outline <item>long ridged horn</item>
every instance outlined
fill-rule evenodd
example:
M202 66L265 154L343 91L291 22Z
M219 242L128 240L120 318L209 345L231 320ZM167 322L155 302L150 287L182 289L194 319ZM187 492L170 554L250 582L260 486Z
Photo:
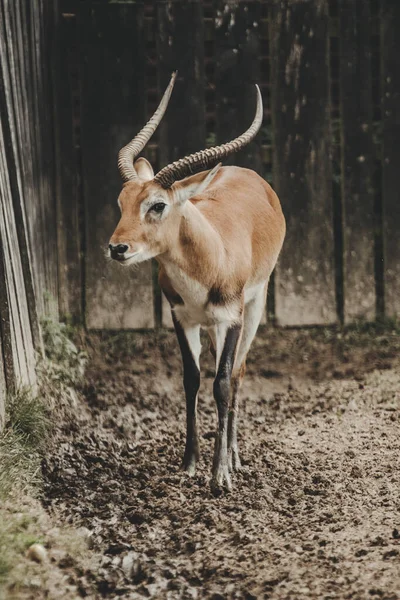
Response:
M263 106L260 88L256 84L257 94L257 104L255 117L252 124L245 133L230 142L211 148L200 151L172 163L163 168L155 177L154 181L158 183L164 188L169 188L176 181L203 170L209 169L233 153L238 151L252 141L255 136L261 127L263 116Z
M153 134L160 122L168 105L169 101L175 82L177 71L172 74L170 82L155 113L138 134L125 146L120 151L118 157L118 167L123 181L129 181L139 179L137 174L133 166L134 159L141 151L145 146Z

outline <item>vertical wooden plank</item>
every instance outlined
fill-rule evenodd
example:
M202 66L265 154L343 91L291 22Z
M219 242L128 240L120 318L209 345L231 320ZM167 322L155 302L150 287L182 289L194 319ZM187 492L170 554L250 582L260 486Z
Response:
M5 424L5 403L7 391L6 384L4 365L4 355L2 345L1 333L0 335L0 434ZM1 315L0 318L1 321Z
M35 369L35 359L29 317L23 273L18 245L17 225L14 214L9 177L9 164L14 159L12 155L6 153L2 127L0 127L0 235L2 242L3 261L5 273L7 301L9 313L9 330L2 341L10 344L12 355L12 368L15 386L24 385L35 385L36 380ZM11 357L7 367L7 384L10 388L8 373L11 371ZM4 123L5 115L1 114L1 121ZM3 308L5 303L3 289ZM3 327L8 325L7 320ZM10 337L11 343L6 339Z
M74 72L74 68L77 63L77 30L76 15L62 15L58 1L54 7L54 25L55 35L53 41L53 80L55 100L54 104L56 151L56 182L57 216L59 301L60 315L81 323L83 318L82 305L83 283L82 279L81 248L82 243L79 219L80 211L79 160L79 149L75 146L74 125L74 90L77 86L77 82L73 80L74 73L78 79L78 72Z
M12 94L12 81L9 70L10 61L6 57L13 53L13 47L7 49L5 41L4 19L0 19L0 30L0 113L2 117L2 123L5 149L8 156L7 166L11 197L15 221L18 225L16 230L26 296L33 342L37 352L42 352L42 341L40 332L39 321L31 264L31 258L28 244L26 223L23 204L20 166L18 162L18 150L16 128L16 114L20 105L14 105Z
M374 198L372 184L373 157L372 121L371 63L370 34L370 3L357 0L340 0L339 7L340 79L340 92L342 163L343 244L344 248L343 262L344 320L346 324L359 318L370 320L375 318L376 301L374 251Z
M4 239L0 236L0 364L0 431L4 423L6 391L12 392L15 385L15 374L12 349L11 336L11 318L8 299L7 288L7 283L4 248Z
M46 313L58 318L58 281L57 248L56 205L55 200L55 168L54 153L55 155L53 124L53 103L51 80L51 38L52 24L49 13L52 5L46 0L37 0L31 3L32 40L34 49L32 53L34 60L31 76L37 81L37 93L38 103L36 127L36 134L39 140L38 151L38 169L40 174L39 199L42 205L42 218L38 228L35 233L41 235L44 240L43 262L42 266L46 292L44 306Z
M48 54L44 45L42 26L43 17L41 1L33 0L30 4L17 0L11 4L9 2L3 13L4 33L1 40L5 46L9 68L10 92L7 99L12 123L13 140L20 192L23 202L30 249L30 257L34 279L36 300L40 314L50 311L57 315L57 266L54 260L55 252L55 213L53 201L53 161L51 121L51 99L48 94L45 81L49 71ZM42 240L41 244L37 244L38 239Z
M400 221L400 189L399 184L400 150L400 42L399 34L400 22L400 3L389 0L382 0L381 9L381 61L382 95L383 155L382 170L384 252L384 292L385 314L390 317L400 317L400 245L399 241Z
M159 145L160 167L189 154L205 148L206 141L205 122L204 31L203 6L200 0L186 3L182 2L171 3L157 2L157 46L160 59L159 70L159 94L161 95L168 83L172 71L178 69L178 76L168 109L160 126ZM162 310L162 324L167 327L173 326L167 301L163 297Z
M6 100L10 98L10 65L15 64L15 47L6 37L5 15L4 6L0 6L0 117L0 230L2 262L2 290L1 294L2 330L2 349L5 359L5 367L6 381L8 389L21 384L34 386L36 381L35 368L35 360L29 306L29 296L26 285L31 285L30 272L23 260L28 260L25 227L22 211L21 199L17 182L17 165L16 161L17 151L13 144L12 135L13 112L11 103ZM21 241L22 251L19 246Z
M226 3L221 0L216 0L215 5L216 11L215 28L215 65L216 121L216 143L220 144L229 141L242 133L239 129L237 105L237 56L238 52L236 34L234 30L236 20L237 2ZM236 165L236 155L232 154L223 164L229 165Z
M143 34L143 4L91 4L80 7L80 39L83 49L82 153L84 192L86 211L86 252L85 263L86 285L86 323L89 328L146 328L154 326L152 279L152 268L150 260L137 270L129 270L107 261L104 255L105 249L119 219L117 200L122 184L117 167L117 156L119 149L129 141L145 124L145 68Z
M259 58L261 53L260 42L261 2L243 2L238 5L236 23L238 47L237 60L237 75L238 85L236 97L237 101L237 115L240 129L240 133L244 132L250 125L254 118L256 101L255 84L261 84L261 78ZM262 161L261 142L263 130L256 137L256 138L241 151L236 154L236 165L252 169L262 175Z
M23 67L20 71L21 84L26 87L27 93L24 99L26 114L24 125L27 130L23 137L30 136L30 145L28 159L31 163L33 181L28 181L24 187L33 186L33 201L25 204L36 288L36 294L41 313L58 315L58 294L56 252L56 224L53 188L54 184L52 134L52 103L48 88L48 80L50 73L49 54L42 26L44 22L43 0L33 0L29 3L18 1L15 6L15 34L19 39L14 42L19 51L16 57L16 68L19 64ZM39 248L37 244L38 238L42 240Z
M337 321L335 300L330 143L329 64L328 7L326 0L311 2L304 0L276 0L271 6L271 75L272 115L274 135L274 184L281 201L287 224L287 233L276 274L276 316L278 324L290 326L328 324Z

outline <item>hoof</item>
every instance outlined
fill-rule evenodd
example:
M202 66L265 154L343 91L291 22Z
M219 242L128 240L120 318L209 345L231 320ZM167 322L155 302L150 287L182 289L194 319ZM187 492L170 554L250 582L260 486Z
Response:
M187 466L183 464L182 463L181 470L184 471L188 476L192 477L194 476L196 471L196 467L194 463L192 463L188 465Z
M229 472L227 465L226 468L218 469L216 473L214 473L210 482L210 489L214 496L220 496L224 492L229 493L232 489L232 485Z
M181 470L187 473L191 477L195 475L196 469L196 458L197 457L193 456L188 457L184 456L181 467Z

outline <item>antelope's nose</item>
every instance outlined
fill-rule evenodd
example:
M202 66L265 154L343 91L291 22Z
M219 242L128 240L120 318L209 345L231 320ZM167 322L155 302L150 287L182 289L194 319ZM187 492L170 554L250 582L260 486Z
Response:
M110 252L112 258L119 260L124 259L124 253L128 250L129 246L126 244L116 244L118 245L109 244L109 248Z

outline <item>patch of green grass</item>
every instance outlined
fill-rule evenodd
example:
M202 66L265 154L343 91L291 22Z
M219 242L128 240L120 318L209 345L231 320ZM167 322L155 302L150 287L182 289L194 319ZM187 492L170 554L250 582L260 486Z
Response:
M9 582L10 577L14 577L13 572L16 566L21 566L21 558L33 543L44 543L44 538L41 534L37 532L38 526L36 518L23 512L14 512L9 503L4 507L0 507L0 586ZM26 568L22 570L21 576L26 575ZM28 561L27 566L31 566ZM15 579L13 583L18 583Z
M33 395L29 389L24 388L7 398L6 409L6 426L13 431L23 445L32 449L42 449L46 440L46 436L50 428L49 412L39 397Z
M3 590L9 590L11 586L14 591L29 584L26 572L33 572L36 567L33 563L24 557L27 549L34 543L45 543L42 520L47 518L37 499L42 484L41 461L44 451L49 445L55 419L66 409L72 415L75 396L75 389L83 379L86 362L86 354L80 351L71 338L73 332L71 328L48 317L41 323L46 356L38 358L38 387L35 395L32 389L24 388L7 397L6 406L6 420L4 430L0 434L0 598ZM42 519L39 523L39 513Z
M33 518L28 517L28 515L22 513L17 515L12 515L7 522L0 520L0 551L4 557L7 553L7 548L10 548L11 542L15 552L22 555L33 543L44 543L43 537L32 530L36 528L36 524Z
M46 317L42 322L42 332L46 355L38 360L37 369L39 388L38 394L43 404L51 410L69 410L76 404L76 391L82 383L87 361L87 354L79 349L72 338L78 336L78 332L73 327Z
M74 385L82 380L85 370L87 359L86 353L80 350L74 342L73 338L76 333L73 327L50 318L44 318L42 321L42 332L45 349L45 358L41 365L42 369L39 373L39 380L44 370L50 372L53 380L55 384Z
M30 388L22 388L6 398L6 421L4 430L0 436L0 498L5 498L13 490L40 487L40 464L41 454L47 444L52 425L51 418L51 409L56 406L71 405L71 400L75 400L75 386L82 381L86 363L86 354L80 351L70 338L72 332L71 328L50 318L45 318L42 324L42 330L45 348L45 357L38 361L38 391L35 396Z
M28 444L23 436L16 434L11 430L6 430L0 439L0 501L4 500L13 492L18 490L22 492L31 489L38 488L41 482L40 469L40 455Z
M15 394L7 396L6 407L6 420L4 432L0 435L0 498L4 500L14 489L22 490L37 487L40 483L40 455L45 446L50 428L50 421L47 409L38 397L34 396L29 388L19 389Z
M9 573L11 569L11 566L9 561L2 555L0 555L0 583L5 581L6 577Z

